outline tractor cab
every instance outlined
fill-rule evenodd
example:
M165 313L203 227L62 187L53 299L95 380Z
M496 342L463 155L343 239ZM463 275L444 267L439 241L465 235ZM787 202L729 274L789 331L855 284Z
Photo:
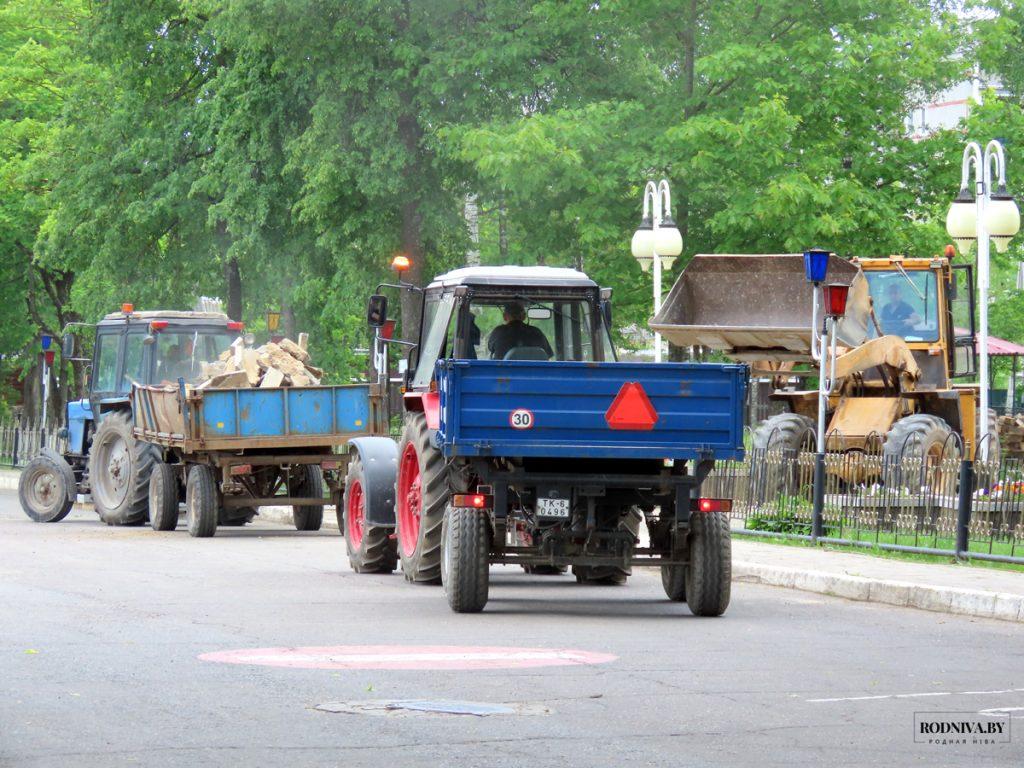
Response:
M602 362L616 359L608 328L610 295L582 273L571 269L543 267L500 266L462 268L439 276L424 290L422 319L419 342L410 356L409 389L429 390L438 359L462 359Z

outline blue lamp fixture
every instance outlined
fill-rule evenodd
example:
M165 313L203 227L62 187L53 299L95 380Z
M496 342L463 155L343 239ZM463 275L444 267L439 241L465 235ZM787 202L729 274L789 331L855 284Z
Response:
M822 283L826 280L830 252L822 249L808 249L804 254L805 275L808 282L816 283Z
M41 346L43 351L49 350L53 340L53 337L47 334L42 334L41 339Z

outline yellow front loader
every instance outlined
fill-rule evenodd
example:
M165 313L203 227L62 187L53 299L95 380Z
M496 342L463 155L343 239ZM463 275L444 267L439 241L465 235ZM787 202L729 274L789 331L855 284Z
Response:
M835 385L829 396L827 415L828 451L835 452L883 450L885 456L913 455L935 458L950 454L962 438L964 452L972 458L977 447L978 384L953 384L954 379L975 376L973 281L970 266L951 263L951 257L846 259L830 256L828 282L841 282L851 286L846 314L838 324ZM799 363L812 363L812 287L805 281L802 255L697 255L684 269L650 327L681 347L701 346L720 351L732 359L751 363L753 376L770 376L781 383ZM815 429L818 391L778 388L771 398L785 402L788 411L765 420L755 431L754 448L804 449ZM989 413L989 456L999 457L994 413Z

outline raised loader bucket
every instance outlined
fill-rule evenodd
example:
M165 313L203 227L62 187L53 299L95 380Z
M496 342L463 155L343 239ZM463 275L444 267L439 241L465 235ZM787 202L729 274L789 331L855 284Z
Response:
M735 360L757 361L761 360L798 361L810 360L813 290L806 281L803 254L741 255L698 254L694 257L680 275L650 327L678 346L701 346L723 351ZM858 274L857 267L836 256L830 256L827 282L850 284Z

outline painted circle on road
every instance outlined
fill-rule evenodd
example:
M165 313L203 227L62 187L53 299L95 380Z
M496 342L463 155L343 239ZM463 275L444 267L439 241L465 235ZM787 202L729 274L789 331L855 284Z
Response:
M202 654L198 657L202 661L308 669L441 670L517 669L542 667L590 665L610 662L619 658L613 654L567 649L472 646L427 646L367 645L352 646L280 647L219 651Z

